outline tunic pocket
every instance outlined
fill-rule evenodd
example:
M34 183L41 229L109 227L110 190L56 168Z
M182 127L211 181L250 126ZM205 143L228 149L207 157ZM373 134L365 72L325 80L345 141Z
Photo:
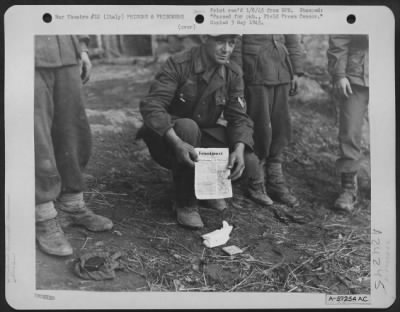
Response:
M358 50L350 50L348 62L347 67L347 72L351 75L359 76L361 79L364 73L364 63L365 55L364 51Z
M195 83L193 81L189 79L184 84L181 88L179 88L176 94L176 99L175 104L172 110L179 116L183 116L187 117L190 115L193 108L194 107L197 95L197 87Z
M183 102L193 102L196 98L197 92L197 88L195 82L189 79L184 84L178 91L178 99Z
M224 90L217 90L215 94L215 102L217 106L225 106L227 101L225 92L222 91Z

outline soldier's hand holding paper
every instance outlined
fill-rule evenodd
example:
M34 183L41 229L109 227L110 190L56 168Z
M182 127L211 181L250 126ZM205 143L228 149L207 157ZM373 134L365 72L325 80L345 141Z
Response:
M229 158L228 169L233 169L233 170L228 178L234 181L241 177L242 174L245 167L244 160L244 144L242 143L237 143L234 150L230 155Z

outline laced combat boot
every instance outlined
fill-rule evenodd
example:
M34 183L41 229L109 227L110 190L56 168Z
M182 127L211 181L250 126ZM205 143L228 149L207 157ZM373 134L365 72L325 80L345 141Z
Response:
M194 229L200 229L204 227L204 225L198 210L198 202L194 197L189 199L178 199L174 201L173 205L173 209L176 213L177 221L180 225Z
M39 248L44 252L51 255L62 256L68 256L73 254L73 248L65 237L64 233L59 224L57 218L51 218L53 219L42 221L36 222L36 238Z
M283 174L282 168L282 164L277 162L273 162L271 163L267 163L266 168L266 172L267 188L270 195L272 199L282 203L290 207L295 207L299 205L297 198L293 195L287 186Z
M83 193L78 193L76 194L63 194L56 202L56 207L59 211L62 218L66 225L78 225L82 226L91 231L96 232L111 230L113 226L113 222L109 219L105 217L96 214L90 209L86 205L83 199Z
M265 187L264 182L256 182L250 179L248 183L247 192L248 197L254 201L255 202L259 204L267 206L271 206L273 203L272 199L269 197L266 191Z
M339 196L336 200L334 204L334 208L338 210L343 210L348 212L352 212L357 201L357 193L358 189L357 182L357 172L343 172L341 175L341 192Z

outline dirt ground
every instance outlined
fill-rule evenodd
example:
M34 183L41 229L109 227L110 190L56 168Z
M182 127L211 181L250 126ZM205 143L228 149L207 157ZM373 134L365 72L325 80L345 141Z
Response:
M98 213L110 217L115 225L111 232L93 233L77 227L69 227L64 230L74 249L74 255L66 258L50 257L37 250L37 289L112 291L216 291L313 292L337 294L370 293L370 211L368 165L364 169L360 181L361 200L352 214L342 214L332 210L339 183L334 166L337 150L335 111L329 96L316 82L308 78L302 79L300 94L292 99L293 141L285 153L284 167L289 185L302 203L296 210L276 204L271 208L261 207L245 197L240 182L234 185L235 198L229 201L229 209L223 212L202 208L201 213L205 226L203 230L193 231L178 226L171 208L171 174L153 162L144 143L135 139L135 134L142 123L138 108L140 99L146 94L157 64L146 67L135 65L95 65L91 81L85 88L88 100L87 111L93 134L93 154L87 170L87 191L85 197L89 207ZM89 281L81 279L73 273L75 258L90 251L122 252L123 269L117 271L115 279L106 281ZM245 251L241 255L227 256L220 247L209 249L204 247L200 235L221 227L223 219L234 225L228 245L236 245Z

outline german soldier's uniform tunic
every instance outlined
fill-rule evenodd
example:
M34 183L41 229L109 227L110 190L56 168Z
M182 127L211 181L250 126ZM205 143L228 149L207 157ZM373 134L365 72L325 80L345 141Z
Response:
M291 141L291 125L288 104L289 84L295 74L299 75L303 74L303 58L304 54L300 46L299 37L295 35L270 35L243 35L241 40L236 46L231 59L243 68L245 85L245 96L248 106L247 111L254 124L255 152L261 159L269 158L269 162L281 162L282 149Z
M244 97L244 88L241 69L236 64L232 63L225 65L210 65L202 46L186 51L182 52L171 57L156 76L148 94L142 101L140 107L144 121L144 125L137 136L144 139L154 160L168 169L172 169L177 190L178 200L186 200L194 197L193 176L194 172L193 168L181 165L176 161L172 148L165 142L164 134L172 127L181 139L195 147L228 147L233 148L236 143L242 142L246 145L245 162L247 175L260 182L264 179L258 168L258 160L253 151L253 124L246 112Z

